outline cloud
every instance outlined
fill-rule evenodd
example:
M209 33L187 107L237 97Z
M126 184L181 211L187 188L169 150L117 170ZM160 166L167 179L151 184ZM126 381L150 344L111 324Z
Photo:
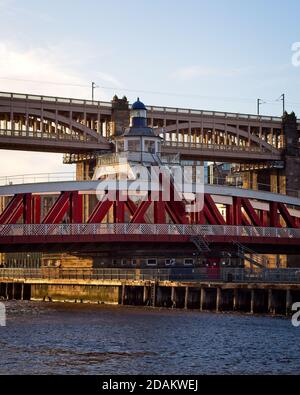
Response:
M45 95L60 96L82 98L90 99L91 93L91 85L92 77L87 75L87 70L91 61L95 62L95 59L85 56L82 50L83 45L79 43L75 47L66 42L42 48L37 48L21 49L10 43L5 43L0 41L0 90L4 91L14 92L31 93ZM121 87L121 84L115 76L101 71L92 72L96 83L104 82L117 87ZM96 92L96 99L103 100L111 100L111 96L99 88Z
M27 93L56 96L83 98L90 98L91 94L90 80L86 75L85 68L88 69L88 64L92 59L81 50L83 44L79 43L72 46L65 42L43 48L21 48L12 43L0 42L0 91ZM74 166L62 164L62 154L50 154L0 150L0 175L6 175L32 173L48 173L65 171L70 172L74 171ZM99 71L94 73L97 83L104 82L116 86L122 85L113 75ZM111 100L110 95L98 88L95 93L96 100ZM4 1L0 0L0 5Z

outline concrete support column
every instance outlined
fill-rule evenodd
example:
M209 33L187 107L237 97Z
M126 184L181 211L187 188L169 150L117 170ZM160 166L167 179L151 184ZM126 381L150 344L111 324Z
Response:
M143 303L145 304L147 302L148 296L148 289L146 285L144 285L143 290Z
M234 289L233 292L233 311L236 311L238 308L238 289Z
M176 307L176 291L175 287L172 287L171 292L171 296L172 308Z
M273 294L272 289L269 289L268 292L268 313L272 313L270 314L274 313L273 302Z
M203 311L203 306L205 305L206 293L205 288L202 287L200 293L200 311Z
M277 170L272 170L270 176L270 192L274 193L278 193L278 183Z
M187 309L188 307L188 303L189 291L189 287L185 287L185 295L184 308Z
M21 286L21 300L24 300L24 283L22 283Z
M254 313L255 297L255 291L253 288L251 291L251 300L250 313L252 314Z
M8 284L6 281L5 288L5 297L8 301Z
M220 309L222 302L222 293L221 288L217 288L216 303L216 312L219 312L220 310Z
M288 289L286 291L286 315L288 315L291 309L292 303L291 291L292 290Z
M258 190L258 176L257 172L252 172L252 189L254 190Z
M14 301L15 297L15 285L16 284L12 283L12 298Z
M124 285L122 285L122 291L121 300L121 304L123 305L125 304L126 290L126 286Z

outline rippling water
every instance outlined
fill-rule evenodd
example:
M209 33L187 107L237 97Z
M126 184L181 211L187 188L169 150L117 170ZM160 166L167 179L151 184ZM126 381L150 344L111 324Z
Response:
M151 309L68 304L13 302L5 302L8 314L6 327L0 327L0 374L202 374L242 374L261 373L265 374L286 373L300 373L300 328L293 328L289 319L225 314L201 313L193 311L149 310Z

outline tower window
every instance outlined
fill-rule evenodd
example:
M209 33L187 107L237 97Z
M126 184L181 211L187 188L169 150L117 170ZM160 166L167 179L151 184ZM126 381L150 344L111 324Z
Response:
M155 141L149 140L145 140L144 143L144 151L147 152L154 154L155 152Z
M137 152L142 150L141 149L140 140L128 140L128 151L133 151Z

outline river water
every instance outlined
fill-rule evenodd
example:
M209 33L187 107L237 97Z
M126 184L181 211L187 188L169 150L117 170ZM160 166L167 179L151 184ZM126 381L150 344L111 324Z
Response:
M244 315L203 313L192 311L168 310L107 306L5 301L7 312L7 327L0 327L0 374L254 374L274 374L278 373L291 374L300 374L300 328L294 328L289 319Z

